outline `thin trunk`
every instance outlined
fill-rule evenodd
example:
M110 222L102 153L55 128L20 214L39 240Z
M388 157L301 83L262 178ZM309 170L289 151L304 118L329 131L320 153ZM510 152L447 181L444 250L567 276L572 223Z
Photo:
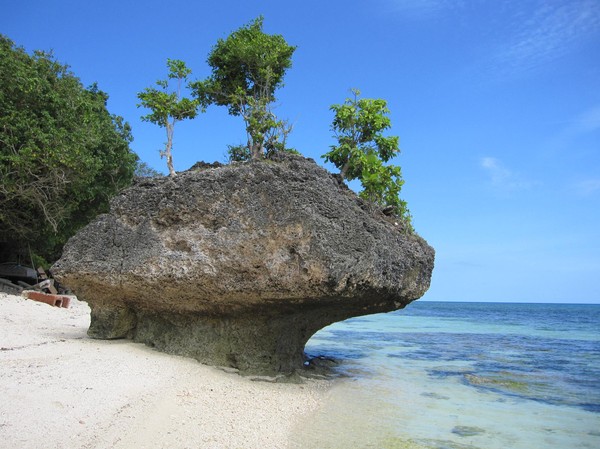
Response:
M173 166L172 151L173 135L174 127L174 123L167 123L167 141L165 151L164 153L167 160L167 164L170 176L175 176L176 174Z
M347 171L349 170L350 166L350 160L347 160L343 166L342 167L340 173L341 177L345 180L346 179Z

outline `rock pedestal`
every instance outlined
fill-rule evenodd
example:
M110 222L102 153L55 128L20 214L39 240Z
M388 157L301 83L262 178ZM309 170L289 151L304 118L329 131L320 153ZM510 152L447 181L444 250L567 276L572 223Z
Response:
M141 179L112 200L109 214L102 215L72 238L65 247L62 258L51 268L55 277L90 305L92 312L89 335L95 338L130 338L167 352L193 357L205 363L236 368L245 373L271 374L292 372L304 364L304 343L321 327L350 317L399 309L423 295L429 286L435 252L422 238L405 230L401 223L372 211L361 199L315 162L298 156L287 156L278 160L212 166L204 163L174 177Z

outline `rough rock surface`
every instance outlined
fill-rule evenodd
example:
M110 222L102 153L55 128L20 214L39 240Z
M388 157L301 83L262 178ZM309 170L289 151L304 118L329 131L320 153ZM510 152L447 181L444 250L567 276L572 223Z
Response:
M314 161L297 156L286 156L277 160L219 166L201 164L174 177L141 179L111 202L110 213L102 215L72 238L65 247L63 256L52 268L53 275L91 305L90 337L98 338L130 338L168 352L193 357L205 363L236 368L243 372L266 374L291 372L303 365L305 342L322 327L350 317L399 309L423 295L429 286L435 252L420 236L410 234L388 217L371 212L357 196Z

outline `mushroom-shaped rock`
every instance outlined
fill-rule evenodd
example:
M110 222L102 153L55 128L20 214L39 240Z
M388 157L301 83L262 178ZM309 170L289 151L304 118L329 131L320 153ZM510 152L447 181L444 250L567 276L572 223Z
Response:
M130 338L170 353L193 357L206 364L234 367L245 373L267 374L292 372L304 364L304 345L315 332L329 324L350 317L399 309L423 295L429 286L435 251L420 237L405 230L401 223L372 210L337 178L311 160L294 155L272 160L221 166L199 165L174 177L140 179L112 200L110 209L69 240L59 261L51 268L55 277L91 306L91 323L88 333L93 338Z

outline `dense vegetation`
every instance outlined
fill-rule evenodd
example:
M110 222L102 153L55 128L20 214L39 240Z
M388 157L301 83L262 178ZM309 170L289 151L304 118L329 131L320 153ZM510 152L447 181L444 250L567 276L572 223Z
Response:
M79 79L49 53L37 51L31 55L4 36L0 37L0 253L9 254L35 255L50 261L57 257L67 239L99 213L106 210L109 198L131 182L137 158L128 145L132 139L130 127L121 117L110 114L106 108L107 95L94 85L85 89Z
M139 161L129 147L132 137L129 125L120 117L109 113L106 106L108 96L95 85L85 88L77 77L48 53L37 51L30 55L0 34L0 258L8 254L35 255L50 261L57 259L66 240L99 213L105 211L111 196L130 183L134 175L156 175L156 171ZM165 128L168 137L162 155L166 157L170 175L175 176L172 159L174 125L179 121L195 118L199 112L212 105L228 107L229 114L243 118L247 135L247 143L229 147L230 160L240 161L262 159L280 151L292 151L285 145L292 125L274 115L275 91L281 87L296 47L289 45L281 35L270 35L263 32L263 18L259 17L216 43L206 59L212 74L203 80L190 81L191 71L182 60L167 60L168 77L139 93L140 105L151 111L141 118ZM403 183L400 167L387 163L399 153L398 137L383 135L391 126L385 99L359 99L360 92L353 90L354 97L330 107L334 114L332 128L337 142L322 158L338 167L344 180L360 179L363 189L359 194L374 207L403 219L410 226L410 215L399 195ZM185 98L183 88L192 94Z

